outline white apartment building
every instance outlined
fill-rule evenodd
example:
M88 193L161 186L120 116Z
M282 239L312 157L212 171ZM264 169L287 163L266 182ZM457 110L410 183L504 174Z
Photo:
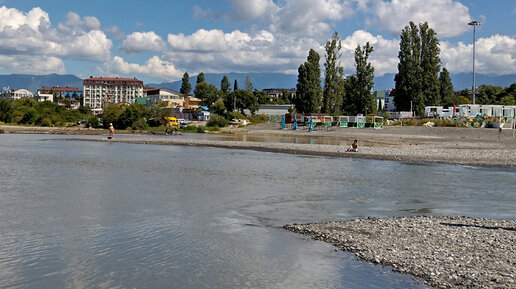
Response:
M147 92L147 104L150 108L155 102L162 101L167 102L167 106L171 108L185 108L185 95L179 92L166 88L159 88L157 89L149 89Z
M19 99L24 98L33 97L33 93L30 91L26 89L22 89L12 90L8 88L4 88L0 93L0 99Z
M91 77L83 80L83 106L89 106L92 111L95 115L102 113L104 106L110 103L135 103L137 98L145 98L143 86L143 81L132 78L121 78L117 77L113 78L96 77L90 76Z

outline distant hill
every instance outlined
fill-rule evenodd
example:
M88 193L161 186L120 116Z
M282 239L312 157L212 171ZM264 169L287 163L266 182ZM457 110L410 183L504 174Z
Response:
M58 86L63 86L76 87L82 90L83 84L83 80L74 75L70 74L64 75L53 74L45 75L32 75L12 74L10 75L0 75L0 89L4 87L9 87L12 89L27 89L34 93L40 88L45 86L49 87Z
M297 75L277 73L222 73L218 74L212 73L205 73L205 79L207 83L214 84L220 89L221 81L224 75L228 77L232 90L234 85L234 81L237 80L238 88L244 89L247 76L249 76L250 80L253 85L253 88L260 90L267 88L295 88L297 83ZM179 81L155 84L148 84L151 86L158 88L167 88L179 91L181 87L181 79ZM195 86L197 78L197 75L189 77L189 80L192 87L192 92Z
M222 78L225 74L228 78L233 89L234 80L237 80L239 89L245 88L246 77L249 76L254 88L260 90L267 88L295 88L297 83L297 75L277 73L206 73L205 78L207 82L216 85L219 89ZM82 90L83 80L74 75L69 74L65 75L52 74L46 75L32 75L12 74L10 75L0 75L0 89L3 87L9 87L15 89L24 88L36 93L37 89L45 86L65 86L76 87ZM508 75L500 76L476 74L476 85L486 84L504 87L508 86L516 82L516 75ZM451 77L455 90L459 90L472 87L472 73L463 73L461 74L452 74ZM394 88L394 74L386 74L380 77L375 77L375 90L382 90L390 88ZM180 81L161 83L153 83L145 84L158 88L167 88L179 91L181 86L181 79ZM195 87L197 75L190 77L191 88Z

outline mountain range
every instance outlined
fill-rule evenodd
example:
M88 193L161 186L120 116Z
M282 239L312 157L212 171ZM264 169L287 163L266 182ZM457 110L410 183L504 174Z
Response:
M254 89L262 90L266 88L295 88L297 81L297 75L277 73L229 73L223 74L205 73L205 81L219 87L224 74L228 77L232 90L236 79L239 88L245 88L246 77L249 77ZM7 87L14 89L25 88L35 93L40 87L66 86L82 88L83 84L83 79L71 74L63 75L54 74L44 75L32 75L13 74L9 75L0 75L0 88ZM516 82L516 75L505 75L501 76L491 75L476 74L476 86L486 84L504 87L508 86ZM472 73L462 73L460 74L452 74L451 77L455 90L459 90L472 87ZM380 77L375 77L375 90L382 90L394 87L394 74L386 74ZM168 88L174 90L179 91L181 86L181 80L173 82L153 83L144 84L154 87L161 88ZM189 78L193 89L195 86L197 76L193 76Z

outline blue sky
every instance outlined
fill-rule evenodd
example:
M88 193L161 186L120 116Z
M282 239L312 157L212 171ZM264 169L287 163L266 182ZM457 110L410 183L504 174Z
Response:
M136 77L147 82L162 82L179 80L184 72L194 75L200 72L278 72L296 74L298 66L305 61L309 49L314 48L324 59L324 44L335 31L339 32L343 47L341 59L345 72L349 74L354 72L353 50L369 41L375 49L370 59L377 75L397 72L400 30L411 21L418 23L427 21L436 32L440 41L442 65L452 73L471 72L473 29L466 24L474 19L483 23L477 29L476 72L497 75L516 74L516 2L512 0L334 0L240 0L120 1L0 0L0 74L21 73L28 74L71 73L84 78L92 75Z

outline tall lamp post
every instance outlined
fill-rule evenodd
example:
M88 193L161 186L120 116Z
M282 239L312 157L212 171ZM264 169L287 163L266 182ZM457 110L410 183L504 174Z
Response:
M481 23L475 20L470 22L467 24L473 26L474 30L473 37L473 75L472 94L472 103L474 106L475 102L475 95L476 91L475 80L475 51L476 33L476 26L482 25L481 24Z

